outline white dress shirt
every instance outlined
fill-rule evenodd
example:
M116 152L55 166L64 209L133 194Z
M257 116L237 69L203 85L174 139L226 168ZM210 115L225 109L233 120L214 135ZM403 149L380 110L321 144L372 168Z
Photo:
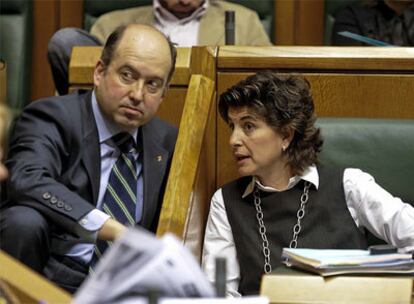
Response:
M103 203L103 198L105 193L112 168L121 153L111 138L122 131L112 122L105 118L98 105L94 90L92 93L92 108L98 131L100 148L101 172L98 198L96 208L91 211L79 220L79 224L90 233L85 233L82 239L86 243L79 243L73 246L65 255L84 263L88 264L92 258L94 246L97 239L98 230L100 230L104 224L111 216L100 210ZM135 141L137 137L138 128L130 132ZM133 156L137 161L138 157L138 152L134 152ZM137 167L142 165L138 162L137 163Z
M200 20L205 13L208 6L208 0L205 0L203 4L194 11L190 16L180 19L178 18L166 9L160 4L159 0L154 0L153 3L155 19L155 27L165 35L170 38L171 41L176 44L180 47L190 47L198 44L198 35L200 23Z
M343 183L346 203L349 211L357 226L362 230L366 228L376 236L397 247L409 251L414 250L414 208L410 205L393 196L377 184L372 176L358 169L348 168L344 170ZM215 273L215 257L223 257L227 258L227 296L240 296L238 289L240 277L240 270L231 227L228 220L223 199L221 187L214 195L211 201L210 211L205 234L202 262L202 267L210 281L214 283ZM317 190L319 186L319 176L316 166L309 166L302 176L296 176L291 178L286 190L291 189L301 180L309 181ZM262 191L273 192L280 191L271 187L263 186L257 179L253 177L242 197L249 195L253 191L255 183Z

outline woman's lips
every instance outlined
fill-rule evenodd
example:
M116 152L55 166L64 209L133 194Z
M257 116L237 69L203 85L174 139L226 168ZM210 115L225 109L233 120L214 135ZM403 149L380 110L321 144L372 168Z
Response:
M235 155L235 159L238 165L242 164L250 158L249 156L239 155Z

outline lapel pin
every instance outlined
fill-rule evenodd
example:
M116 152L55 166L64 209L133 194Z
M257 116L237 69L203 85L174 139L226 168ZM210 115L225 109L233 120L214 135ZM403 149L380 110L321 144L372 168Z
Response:
M161 155L157 155L159 156L156 156L156 160L159 162L163 161L162 160L162 156Z

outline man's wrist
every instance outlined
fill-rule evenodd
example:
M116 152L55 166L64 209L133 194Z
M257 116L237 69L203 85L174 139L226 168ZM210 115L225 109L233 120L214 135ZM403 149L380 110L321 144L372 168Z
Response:
M117 239L126 229L126 227L122 224L115 220L111 218L109 218L103 225L101 229L99 230L98 235L98 239L102 240L113 241Z

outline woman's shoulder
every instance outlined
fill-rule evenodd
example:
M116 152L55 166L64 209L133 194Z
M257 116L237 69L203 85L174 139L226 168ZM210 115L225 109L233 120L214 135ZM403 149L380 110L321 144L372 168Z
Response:
M252 181L252 177L250 176L243 176L245 177L240 177L236 179L226 183L221 187L222 189L229 188L233 187L237 185L244 185L247 187L248 184Z
M244 176L246 177L241 177L232 181L229 182L223 185L221 188L223 195L223 196L227 196L228 194L237 195L237 196L242 195L246 190L249 185L252 181L252 177L250 176Z

